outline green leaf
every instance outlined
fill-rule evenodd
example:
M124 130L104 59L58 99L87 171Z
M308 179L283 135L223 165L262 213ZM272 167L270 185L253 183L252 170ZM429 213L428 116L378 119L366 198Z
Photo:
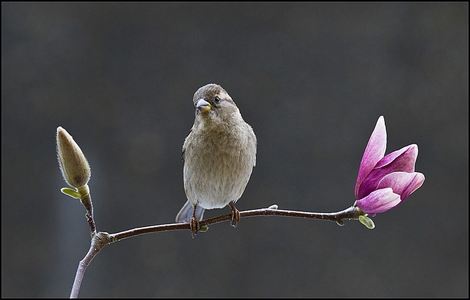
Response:
M61 192L66 195L76 199L80 199L81 197L79 192L74 189L66 187L62 188L61 187Z
M207 232L209 230L209 226L207 225L201 225L199 231L200 232Z
M359 218L360 223L362 223L366 228L371 229L371 230L375 228L375 225L373 221L369 217L362 215L360 215Z

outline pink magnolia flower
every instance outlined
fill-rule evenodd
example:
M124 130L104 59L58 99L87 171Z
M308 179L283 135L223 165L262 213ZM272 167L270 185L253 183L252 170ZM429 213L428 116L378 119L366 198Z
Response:
M374 130L370 138L363 155L359 170L355 188L355 194L356 200L354 205L358 207L364 212L368 214L373 214L386 212L407 198L422 185L425 179L423 174L415 171L415 164L418 153L418 146L414 144L404 147L385 156L386 144L387 140L385 123L382 115L378 120Z

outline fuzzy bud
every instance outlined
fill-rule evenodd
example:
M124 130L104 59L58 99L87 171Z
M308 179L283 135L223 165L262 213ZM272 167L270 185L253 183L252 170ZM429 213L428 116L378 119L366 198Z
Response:
M61 127L57 127L57 154L60 168L65 181L72 187L79 188L87 185L91 175L89 163L78 145L67 131Z

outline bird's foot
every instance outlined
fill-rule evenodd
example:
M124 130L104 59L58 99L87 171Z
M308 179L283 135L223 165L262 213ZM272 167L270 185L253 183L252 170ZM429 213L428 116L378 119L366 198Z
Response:
M194 238L196 234L197 234L201 227L200 226L200 222L194 217L192 217L190 221L190 227L192 235L192 238Z
M232 215L231 220L231 226L236 227L238 224L240 220L240 212L235 206L233 202L230 202L231 214Z

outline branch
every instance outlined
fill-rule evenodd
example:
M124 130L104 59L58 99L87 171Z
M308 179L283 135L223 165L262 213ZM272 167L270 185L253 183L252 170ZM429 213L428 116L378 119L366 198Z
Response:
M79 293L81 284L86 270L92 260L106 245L129 238L145 234L169 231L184 230L190 230L190 223L172 223L135 228L112 234L104 232L92 233L92 238L90 248L88 252L83 259L79 263L72 289L71 291L70 298L77 298ZM274 205L268 208L240 211L240 218L263 216L274 216L295 217L334 221L339 225L343 225L344 220L355 220L365 213L356 207L351 207L339 212L327 213L308 212L289 210L280 210ZM207 227L208 225L225 222L231 220L232 214L228 214L214 217L200 221L201 228Z
M342 211L331 213L326 213L310 212L287 210L282 210L271 208L256 209L252 210L240 211L240 218L262 216L273 216L296 217L316 219L334 221L340 225L343 225L343 221L346 220L358 219L361 214L363 214L357 207L351 207ZM190 226L189 223L172 223L170 224L155 225L144 227L136 228L116 233L109 235L113 243L121 240L139 235L166 231L183 230L190 230ZM202 227L231 220L231 214L228 214L214 217L200 221L201 228Z
M103 232L98 232L92 236L91 244L87 254L85 256L79 263L71 292L70 298L77 298L80 290L81 285L86 269L89 265L93 259L99 252L102 248L109 244L109 238L107 233Z
M89 225L91 234L92 236L96 234L96 225L94 219L93 210L93 206L90 194L88 191L86 194L82 196L80 200L81 202L84 206L87 212L86 214L86 218Z

